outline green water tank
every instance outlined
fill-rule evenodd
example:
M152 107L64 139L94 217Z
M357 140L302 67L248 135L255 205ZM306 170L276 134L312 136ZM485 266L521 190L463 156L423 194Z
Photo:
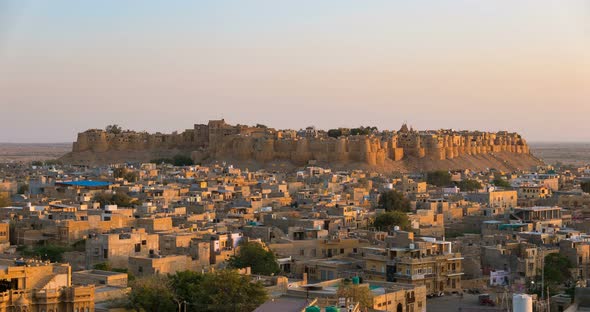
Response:
M317 306L310 306L305 309L305 312L321 312L321 309Z
M352 276L352 282L355 286L356 285L360 284L360 278L358 276L354 276L353 278Z
M336 307L332 306L329 306L325 308L325 312L340 312L340 309Z

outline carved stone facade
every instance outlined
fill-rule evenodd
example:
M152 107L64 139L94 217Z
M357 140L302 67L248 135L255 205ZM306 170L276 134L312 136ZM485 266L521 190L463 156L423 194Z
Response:
M192 155L196 162L209 158L230 158L238 160L254 160L262 162L277 160L287 160L297 164L304 164L311 160L335 162L359 162L371 165L382 165L386 160L399 161L408 158L424 158L436 160L452 159L465 155L489 154L496 152L507 152L517 154L529 154L529 148L525 140L518 134L504 131L493 133L489 132L444 130L428 131L417 131L410 129L405 125L398 131L373 132L367 135L345 135L335 138L322 131L314 131L312 136L308 130L296 131L228 124L223 120L211 120L207 125L199 124L181 133L164 134L127 131L118 134L108 133L103 130L92 129L78 134L78 138L73 147L73 152L144 151L153 151L173 149L193 151Z
M12 263L8 260L2 260L3 269L0 270L0 312L55 312L60 311L83 312L94 312L94 298L95 290L93 285L87 286L71 286L71 267L66 264L53 264L37 261L19 261Z

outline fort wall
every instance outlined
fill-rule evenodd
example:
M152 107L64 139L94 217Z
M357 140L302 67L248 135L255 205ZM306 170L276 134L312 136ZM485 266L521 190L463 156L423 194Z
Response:
M335 138L329 136L324 132L307 129L299 131L287 130L279 130L263 127L234 126L226 124L224 120L212 120L207 125L195 124L193 129L188 129L180 133L175 132L170 134L124 131L120 133L109 133L103 130L92 129L78 134L77 140L73 145L73 152L89 152L102 153L112 151L160 151L174 149L193 152L194 161L200 161L206 158L215 159L230 158L238 160L255 160L261 162L277 160L287 160L297 164L304 164L312 160L330 162L359 162L371 165L380 165L388 160L399 161L409 158L439 160L452 159L466 155L475 155L505 152L517 154L529 154L529 147L524 139L517 133L502 132L456 131L451 130L417 131L409 129L405 125L398 131L375 132L367 135L348 135Z

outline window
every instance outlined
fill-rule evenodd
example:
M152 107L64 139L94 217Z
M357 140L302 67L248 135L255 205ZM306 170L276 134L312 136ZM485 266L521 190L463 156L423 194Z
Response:
M135 252L140 252L141 250L141 244L137 243L136 245L135 243Z
M340 254L344 254L344 250L342 247L340 250Z
M142 240L141 244L143 245L147 245L147 241L146 240Z
M108 249L103 249L103 257L104 259L108 259Z

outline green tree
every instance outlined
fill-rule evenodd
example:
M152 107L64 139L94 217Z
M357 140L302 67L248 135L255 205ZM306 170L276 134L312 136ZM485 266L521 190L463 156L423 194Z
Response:
M28 247L26 246L20 247L18 251L25 257L36 258L43 260L48 260L52 262L63 262L64 260L63 256L65 252L73 250L72 248L64 246L50 245L46 245L42 246Z
M583 181L585 182L581 182L580 184L582 191L586 193L590 193L590 181Z
M268 296L264 287L260 282L252 283L249 277L240 274L233 270L221 270L210 274L206 274L201 285L202 289L206 292L202 299L200 306L194 306L198 309L192 311L231 311L248 312L252 311L267 300Z
M368 285L356 285L351 283L347 280L344 280L339 286L337 292L337 296L340 298L353 298L354 301L359 302L362 310L369 309L373 308L373 294Z
M201 285L205 277L205 275L201 273L193 271L182 271L170 276L169 276L171 285L175 292L176 298L182 302L186 302L191 303L193 307L198 307L197 303L201 303L208 300L206 290L201 287ZM192 310L192 308L188 310Z
M151 163L160 164L173 164L174 161L170 158L157 158L159 159L154 159L150 161Z
M368 135L378 130L377 127L375 127L369 126L365 127L362 126L358 128L354 128L350 130L350 135Z
M457 183L457 185L461 190L462 191L470 192L478 190L482 188L482 184L479 181L470 179L466 179Z
M379 197L378 203L378 207L386 210L387 211L395 211L410 212L411 208L410 200L406 198L403 194L394 190L387 190L389 191L382 192Z
M138 279L131 284L132 290L128 297L129 301L129 307L138 311L177 311L181 308L191 312L209 312L224 311L249 312L267 300L267 294L261 282L252 283L249 276L241 275L236 270L221 270L213 273L201 273L189 271L181 272L167 276L158 275Z
M375 228L382 230L391 230L394 226L398 226L402 229L409 229L410 225L410 222L407 214L403 212L399 211L391 211L383 213L377 215L373 224Z
M110 125L106 126L105 131L108 133L116 134L120 134L122 132L122 128L118 125L116 124L112 124L114 125Z
M252 273L257 274L266 275L277 274L280 270L275 254L271 251L266 249L260 244L256 242L248 242L240 244L238 254L233 256L229 260L229 266L233 268L240 268L251 267Z
M427 173L427 183L433 185L440 187L447 186L451 184L452 182L451 175L448 171L438 170L439 171L435 171Z
M173 165L176 166L190 166L194 164L192 159L188 156L180 154L178 154L173 157Z
M510 182L501 178L495 178L492 182L493 185L498 187L507 188L511 187Z
M101 206L113 204L122 207L131 207L134 201L131 197L124 193L119 192L115 194L111 194L103 192L102 193L98 193L93 197L93 201L101 204Z
M116 168L113 172L113 176L116 178L122 178L130 182L135 182L139 180L139 175L137 172L130 170L126 168Z
M559 286L563 284L572 278L570 269L574 267L573 266L569 259L565 256L558 253L552 253L545 256L544 271L545 277L545 281L551 288L551 285L555 286Z
M18 188L18 189L17 193L20 194L24 194L28 192L29 190L29 184L25 184L27 183L20 185Z
M112 271L113 268L112 267L110 263L106 262L100 262L102 263L98 263L93 266L93 269L97 270L108 271Z
M175 301L175 295L170 283L168 276L156 275L151 276L137 279L131 284L131 291L128 296L130 308L131 308L139 312L141 311L150 312L173 312L178 310L178 305Z
M338 137L342 136L342 130L340 129L329 129L327 133L328 137L338 138Z

